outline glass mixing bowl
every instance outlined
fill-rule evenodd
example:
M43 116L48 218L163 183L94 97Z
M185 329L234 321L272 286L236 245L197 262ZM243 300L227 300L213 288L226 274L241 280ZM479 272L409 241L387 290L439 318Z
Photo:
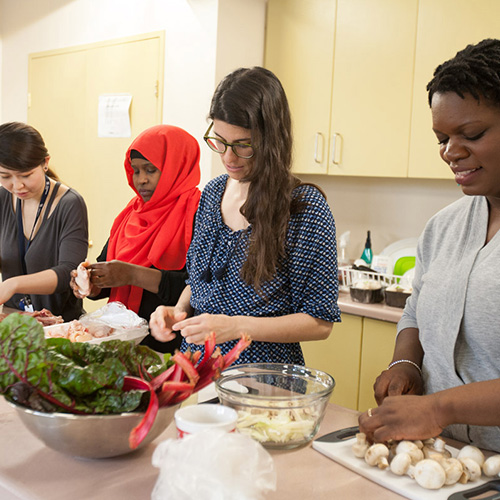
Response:
M336 383L332 376L322 371L298 365L274 363L238 364L223 371L221 377L214 383L221 403L237 410L238 414L237 430L252 437L269 449L289 449L302 446L311 441L318 431L328 402Z

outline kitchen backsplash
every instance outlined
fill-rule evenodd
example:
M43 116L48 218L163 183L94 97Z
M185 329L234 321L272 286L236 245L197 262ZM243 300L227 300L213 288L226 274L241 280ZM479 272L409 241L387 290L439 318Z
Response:
M419 236L429 218L437 212L463 195L461 190L453 180L432 180L349 177L318 175L300 175L301 180L319 185L325 193L336 222L337 238L345 231L351 231L347 254L350 259L360 258L365 243L367 230L371 231L373 253L377 254L390 244L401 239Z

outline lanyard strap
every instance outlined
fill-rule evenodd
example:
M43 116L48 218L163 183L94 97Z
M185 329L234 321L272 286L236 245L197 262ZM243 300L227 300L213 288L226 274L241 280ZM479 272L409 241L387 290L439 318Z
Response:
M23 226L21 201L18 197L17 204L17 208L16 210L17 214L18 236L18 240L20 259L24 274L27 274L25 258L26 253L32 240L33 234L42 210L47 198L50 188L50 181L47 175L45 177L45 187L37 210L36 215L27 244L25 244L24 230Z

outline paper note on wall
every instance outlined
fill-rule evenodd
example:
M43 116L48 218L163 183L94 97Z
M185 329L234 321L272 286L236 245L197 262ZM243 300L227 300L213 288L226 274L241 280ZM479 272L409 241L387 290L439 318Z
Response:
M131 137L131 128L129 111L132 99L132 95L128 94L103 94L99 96L98 111L98 137Z

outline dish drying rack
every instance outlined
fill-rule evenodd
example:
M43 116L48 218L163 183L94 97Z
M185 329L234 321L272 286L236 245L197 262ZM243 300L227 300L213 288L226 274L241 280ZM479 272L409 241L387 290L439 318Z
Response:
M385 288L393 284L399 283L402 277L402 276L393 275L375 272L371 272L352 269L350 266L342 266L338 268L339 280L339 289L342 291L349 291L349 289L356 281L373 280L380 282L383 288Z

